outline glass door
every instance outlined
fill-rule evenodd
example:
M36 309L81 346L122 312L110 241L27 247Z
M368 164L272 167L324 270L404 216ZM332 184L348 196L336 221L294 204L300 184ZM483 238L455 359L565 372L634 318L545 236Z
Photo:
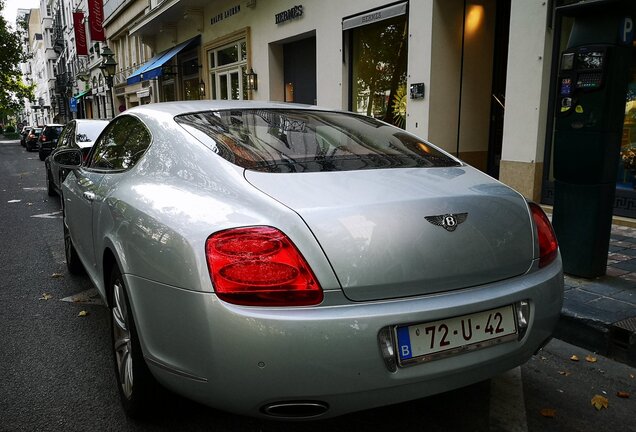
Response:
M244 99L240 96L243 95L243 80L241 78L241 68L235 68L222 72L216 72L216 98L223 100L239 100Z

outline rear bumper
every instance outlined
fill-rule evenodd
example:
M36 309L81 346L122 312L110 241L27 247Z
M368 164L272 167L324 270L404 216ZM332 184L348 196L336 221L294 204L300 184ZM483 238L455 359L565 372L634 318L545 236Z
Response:
M387 301L348 303L340 291L325 292L325 304L345 302L341 305L310 308L259 308L234 306L219 301L214 294L187 291L128 275L126 279L144 352L153 373L162 384L183 395L211 406L246 415L263 416L261 409L268 404L283 401L320 401L330 407L324 417L419 398L481 381L524 363L550 337L559 317L563 293L563 277L560 259L542 271L494 284L442 294ZM390 372L385 365L378 342L378 334L385 326L438 320L515 303L527 299L531 306L529 328L522 339Z

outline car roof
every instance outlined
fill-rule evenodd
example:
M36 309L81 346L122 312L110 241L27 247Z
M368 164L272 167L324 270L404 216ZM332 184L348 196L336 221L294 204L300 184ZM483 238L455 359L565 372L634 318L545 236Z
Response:
M129 109L123 113L137 114L151 116L159 113L172 115L174 116L193 112L221 110L237 109L308 109L326 111L330 109L310 105L296 104L280 102L248 101L203 100L198 101L185 101L156 103L137 106Z
M108 123L109 121L110 120L92 119L74 119L73 121L77 124L79 125L79 124L98 123Z

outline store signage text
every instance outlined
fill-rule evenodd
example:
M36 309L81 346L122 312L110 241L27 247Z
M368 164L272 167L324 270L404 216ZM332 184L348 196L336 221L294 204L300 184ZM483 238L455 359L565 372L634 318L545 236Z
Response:
M209 24L213 25L223 20L239 13L240 11L240 5L236 5L224 11L212 17Z
M76 55L88 55L87 39L86 34L86 29L84 23L84 16L83 12L73 12L74 31L76 43Z
M382 13L380 12L376 12L362 17L361 22L364 24L378 20L382 19Z
M303 15L303 5L299 5L291 8L285 11L275 14L275 24L281 24L288 21L299 18Z
M89 24L90 34L92 41L106 41L105 35L103 27L104 16L103 7L103 2L99 0L89 0L88 4L89 8Z

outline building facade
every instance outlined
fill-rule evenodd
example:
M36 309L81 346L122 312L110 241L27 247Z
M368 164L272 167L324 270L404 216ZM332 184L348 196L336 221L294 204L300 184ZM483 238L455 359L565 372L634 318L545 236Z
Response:
M631 23L636 13L633 3L625 0L557 0L550 2L539 0L363 0L352 2L329 0L299 2L290 0L107 0L103 2L103 24L106 40L97 42L88 35L90 51L82 67L83 57L74 52L72 37L65 42L69 47L58 61L57 75L76 77L86 67L89 73L88 85L81 87L75 78L69 94L78 100L92 100L79 115L95 118L108 118L138 104L191 99L248 99L296 102L354 111L385 120L425 138L476 167L510 185L530 199L550 203L553 198L553 142L558 66L576 15L582 10L602 16L609 6L620 9ZM628 90L624 134L618 165L616 214L636 218L636 195L634 191L636 164L636 126L634 102L636 90ZM104 45L111 48L118 67L110 88L100 68ZM61 7L63 17L78 11L94 14L91 0L81 0L77 5ZM630 67L630 89L636 85L636 60ZM65 25L71 30L73 25L67 18ZM69 0L51 0L63 5Z

